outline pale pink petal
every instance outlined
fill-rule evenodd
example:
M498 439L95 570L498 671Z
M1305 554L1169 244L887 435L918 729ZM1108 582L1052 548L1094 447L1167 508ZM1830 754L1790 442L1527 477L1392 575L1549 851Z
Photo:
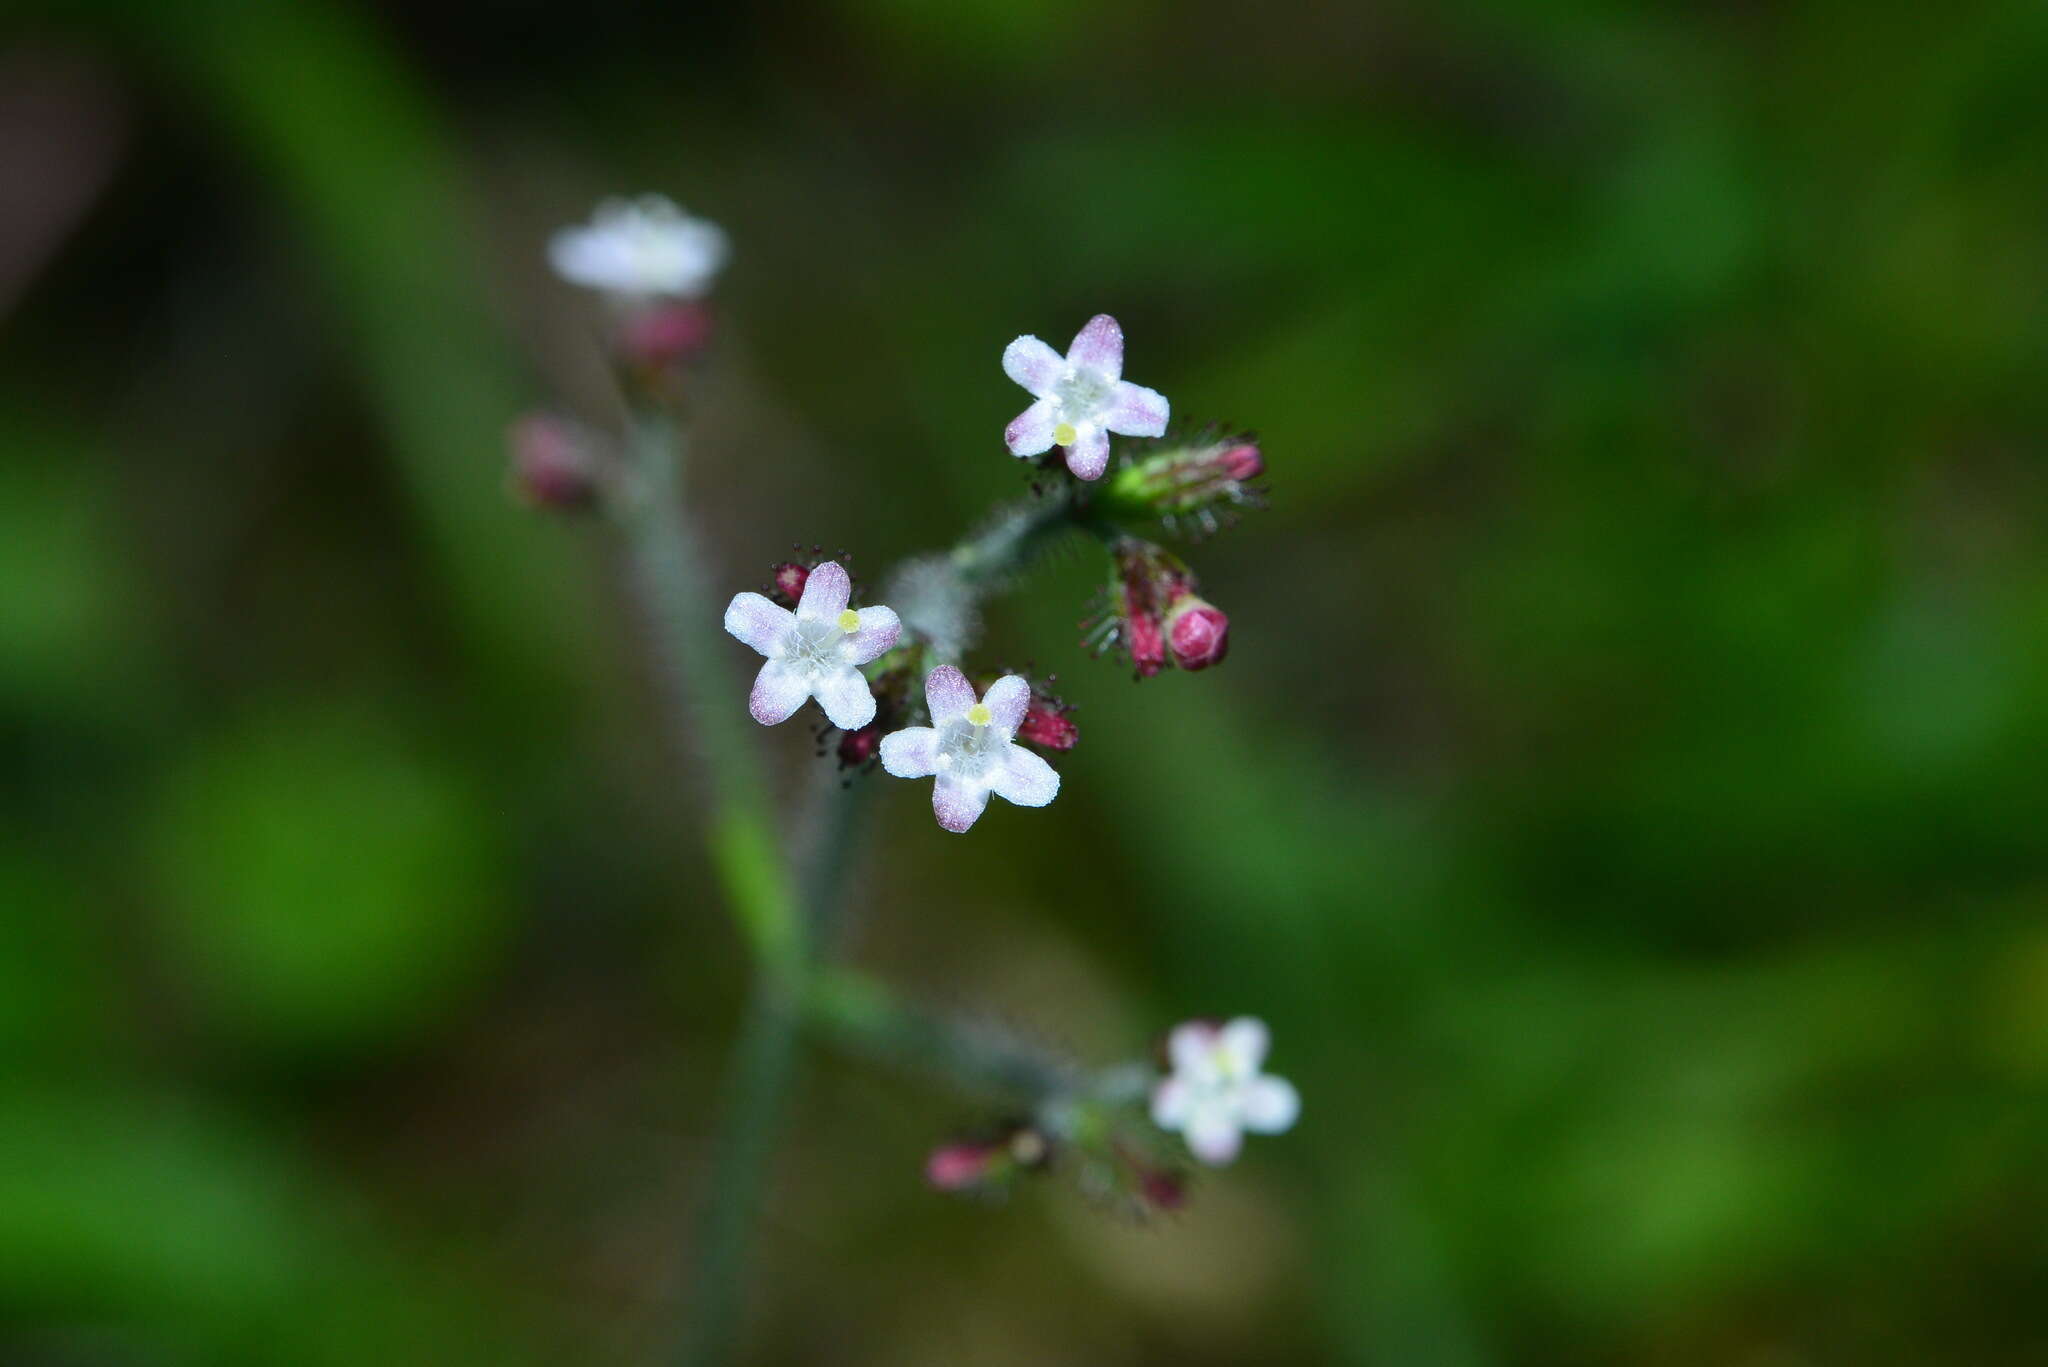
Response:
M1213 1078L1216 1074L1214 1048L1217 1041L1217 1028L1205 1021L1191 1021L1176 1027L1169 1036L1168 1053L1174 1072L1194 1079Z
M1065 362L1053 348L1036 336L1019 336L1007 346L1003 354L1002 363L1006 375L1036 397L1044 397L1064 370Z
M993 789L997 795L1016 805L1031 807L1041 807L1049 804L1057 794L1060 784L1060 775L1042 756L1012 744L1004 754L1001 765L994 775Z
M793 614L757 592L743 592L734 596L725 612L724 628L735 637L764 655L769 654L794 622Z
M1004 436L1007 447L1014 456L1026 457L1043 453L1054 445L1053 438L1058 402L1052 399L1040 399L1031 405L1006 428Z
M1243 1089L1240 1099L1240 1111L1245 1128L1259 1133L1276 1134L1290 1129L1298 1117L1300 1109L1299 1095L1293 1085L1284 1079L1261 1075Z
M817 566L809 573L797 609L799 615L812 620L836 618L847 606L851 588L850 578L846 571L835 562L828 561Z
M928 777L936 771L937 731L929 727L912 727L893 732L883 737L880 747L880 756L883 768L892 776L909 779Z
M1224 1107L1211 1104L1197 1107L1189 1118L1184 1131L1190 1150L1203 1162L1212 1166L1220 1166L1231 1162L1241 1149L1242 1133L1236 1116Z
M1124 350L1124 339L1121 327L1111 315L1098 314L1087 323L1075 337L1065 359L1071 365L1088 368L1110 380L1120 379Z
M865 665L897 645L901 632L901 625L897 613L885 606L877 605L858 610L859 625L842 644L843 656L853 665Z
M858 730L873 720L876 712L876 703L867 681L856 668L826 671L814 683L815 695L832 725L846 731Z
M1250 1017L1239 1017L1229 1021L1222 1029L1218 1045L1230 1069L1242 1077L1258 1073L1268 1053L1270 1041L1269 1031L1263 1021Z
M984 811L989 799L989 791L977 784L965 783L940 774L934 786L933 805L939 826L956 834L967 831Z
M993 724L1007 734L1013 735L1022 722L1029 703L1031 690L1029 685L1021 676L1009 675L996 680L982 696L982 702L990 708Z
M1155 1088L1151 1097L1151 1117L1161 1129L1179 1130L1187 1123L1192 1105L1192 1089L1181 1079L1170 1077L1161 1081Z
M749 712L757 722L766 725L777 724L789 718L811 695L810 681L805 674L777 660L770 660L759 671L749 700Z
M932 670L927 678L925 686L928 709L935 725L942 726L963 716L977 699L972 685L958 668L950 665L942 665Z
M1164 435L1169 422L1170 408L1168 400L1156 390L1123 381L1118 387L1103 421L1106 430L1124 435L1140 437L1156 437Z
M1094 480L1102 477L1108 463L1109 445L1107 432L1098 427L1091 427L1080 435L1075 443L1065 449L1066 464L1075 477L1084 480Z

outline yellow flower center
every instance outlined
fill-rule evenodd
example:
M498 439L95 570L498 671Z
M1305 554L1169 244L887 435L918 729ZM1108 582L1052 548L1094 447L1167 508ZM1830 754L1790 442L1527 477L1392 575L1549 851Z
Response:
M848 633L856 632L860 625L860 620L857 612L849 608L841 611L837 619L837 624L842 631Z
M985 703L977 702L970 706L966 713L966 719L975 726L984 727L990 724L992 720L992 713Z
M1078 440L1078 431L1071 423L1060 423L1055 428L1053 433L1056 444L1067 446L1073 445Z

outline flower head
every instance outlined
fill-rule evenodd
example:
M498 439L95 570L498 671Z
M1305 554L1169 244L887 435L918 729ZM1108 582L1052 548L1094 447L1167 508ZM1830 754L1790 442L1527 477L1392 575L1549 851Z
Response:
M835 562L826 562L809 571L794 613L758 593L744 592L733 597L723 619L727 631L768 658L757 677L749 702L750 715L766 726L786 720L809 698L815 697L833 725L852 732L874 720L877 703L860 668L895 647L902 628L895 612L884 606L850 609L851 580L844 569Z
M716 224L692 217L662 196L648 195L628 201L610 199L597 207L589 224L560 229L549 242L549 258L556 272L572 283L624 298L666 297L693 298L704 293L728 257L727 235Z
M1226 1165L1239 1153L1243 1132L1281 1134L1294 1124L1300 1110L1297 1090L1284 1079L1260 1073L1269 1045L1268 1027L1255 1018L1241 1017L1220 1025L1207 1021L1190 1021L1175 1028L1167 1040L1171 1073L1156 1085L1151 1100L1152 1118L1162 1128L1182 1133L1195 1157L1212 1166Z
M885 771L899 778L935 777L934 809L939 825L950 832L968 831L985 808L992 792L1017 805L1040 807L1051 802L1059 790L1060 776L1045 759L1012 743L1030 702L1031 688L1021 676L1009 675L995 681L978 700L972 685L958 668L948 665L935 668L926 679L926 699L933 726L901 729L883 738L880 753Z
M1113 317L1100 313L1079 331L1064 358L1035 336L1019 336L1003 351L1003 371L1034 396L1035 401L1007 427L1004 438L1011 453L1022 458L1039 454L1056 445L1064 447L1069 471L1082 480L1100 479L1108 464L1108 433L1145 437L1163 436L1169 417L1169 402L1157 391L1121 380L1124 343L1121 327Z

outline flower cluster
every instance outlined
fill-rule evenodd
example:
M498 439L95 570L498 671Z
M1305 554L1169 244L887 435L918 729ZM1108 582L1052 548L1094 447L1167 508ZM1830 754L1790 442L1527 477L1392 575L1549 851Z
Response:
M1169 436L1171 405L1162 393L1123 379L1125 333L1106 312L1086 321L1063 354L1033 335L1018 336L1002 350L1002 369L1032 400L1003 432L1006 449L1051 480L949 551L912 560L884 583L889 604L856 605L856 583L840 559L793 559L774 564L765 592L739 591L724 608L724 630L762 656L746 706L755 723L778 726L815 701L842 767L932 781L932 809L942 830L968 832L995 796L1021 807L1047 807L1061 791L1062 777L1046 756L1074 751L1080 734L1067 705L1025 674L962 669L979 632L981 599L1015 580L1045 547L1067 534L1093 535L1109 569L1094 643L1126 652L1138 679L1218 665L1230 650L1230 619L1201 595L1191 566L1151 537L1212 534L1262 499L1263 452L1252 438L1213 427ZM1175 1209L1184 1201L1189 1161L1217 1167L1236 1158L1245 1133L1282 1133L1296 1121L1300 1099L1289 1082L1263 1073L1269 1034L1260 1020L1182 1023L1167 1038L1164 1069L1131 1064L1095 1075L1063 1070L1024 1115L932 1152L926 1179L942 1191L1000 1193L1027 1174L1067 1165L1091 1194L1140 1213ZM610 304L612 359L634 409L671 419L713 331L705 296L730 255L726 233L657 196L601 204L588 224L562 229L548 245L555 271ZM624 510L674 489L647 478L660 462L632 465L636 443L609 440L574 420L539 414L512 427L510 485L539 508ZM1127 441L1113 470L1112 435Z

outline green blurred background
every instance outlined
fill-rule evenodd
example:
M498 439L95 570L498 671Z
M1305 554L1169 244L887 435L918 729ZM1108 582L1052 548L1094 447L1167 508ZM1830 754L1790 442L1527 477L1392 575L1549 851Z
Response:
M712 891L606 539L520 510L502 492L503 427L537 401L608 413L593 306L544 270L545 236L608 192L662 190L735 239L693 487L733 591L796 540L849 548L869 573L956 534L1022 482L997 437L1023 400L997 361L1019 331L1063 339L1097 309L1126 323L1132 377L1263 436L1274 507L1195 554L1236 638L1226 667L1137 685L1074 640L1096 567L1076 556L991 614L988 657L1058 670L1085 733L1048 812L996 808L966 840L935 831L922 786L884 782L849 957L934 999L1108 1061L1192 1013L1263 1014L1307 1109L1167 1221L1134 1229L1051 1182L992 1210L924 1190L923 1151L977 1113L911 1079L812 1054L762 1221L749 1360L865 1364L2012 1364L2048 1361L2048 475L2048 6L1232 3L1063 0L680 6L138 2L12 10L0 33L0 1361L10 1364L635 1363L670 1342L743 958ZM810 749L792 727L761 737L795 789Z

